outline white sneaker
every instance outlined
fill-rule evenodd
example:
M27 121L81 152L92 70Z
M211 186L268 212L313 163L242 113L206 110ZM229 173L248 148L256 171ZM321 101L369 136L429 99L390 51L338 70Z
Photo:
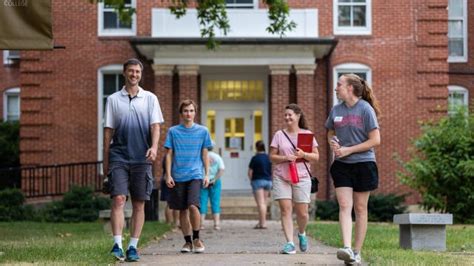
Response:
M355 261L354 264L359 265L361 265L362 261L361 257L360 252L359 253L355 253L354 256Z
M356 261L352 249L348 247L343 247L345 248L338 249L337 253L337 257L339 260L343 260L345 264L349 264L350 265L354 263Z

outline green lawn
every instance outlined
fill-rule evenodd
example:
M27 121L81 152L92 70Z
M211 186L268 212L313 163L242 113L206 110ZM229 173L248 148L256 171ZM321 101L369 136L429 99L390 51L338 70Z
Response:
M406 250L399 248L399 234L398 225L383 223L369 223L368 230L362 253L363 260L373 265L474 265L474 225L456 225L447 227L447 252L431 252ZM317 239L331 246L340 247L342 242L340 238L339 225L335 222L314 222L309 225L308 232Z
M51 264L85 264L90 265L115 263L115 260L109 254L113 241L110 233L105 232L102 223L57 223L15 222L7 223L3 221L0 225L0 263L28 263ZM158 238L171 228L168 225L156 222L146 222L140 239L139 246L143 246L152 239ZM129 232L125 233L126 241L123 242L125 246L128 242Z

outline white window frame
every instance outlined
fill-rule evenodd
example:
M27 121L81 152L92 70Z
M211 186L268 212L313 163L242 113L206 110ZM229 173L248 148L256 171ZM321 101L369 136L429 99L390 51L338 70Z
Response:
M366 78L366 80L371 87L372 83L372 71L370 67L366 65L358 63L345 63L337 65L333 68L333 106L334 106L339 103L335 91L337 85L338 79L338 74L342 72L345 73L358 73L362 72L366 73L367 80Z
M123 66L119 64L115 64L113 65L109 65L102 67L98 69L98 75L97 82L98 80L97 103L98 108L97 117L97 133L98 139L97 143L98 143L97 149L98 155L98 161L103 161L103 137L104 115L103 96L104 98L103 90L104 92L103 83L103 74L123 74Z
M333 0L333 30L335 35L372 35L372 0L366 0L366 27L342 26L338 26L338 17L339 11L338 13L339 0ZM352 3L342 4L345 5L355 5ZM362 5L357 3L356 5Z
M464 87L455 85L452 85L448 86L448 114L451 115L454 113L449 109L449 98L451 93L454 92L458 93L463 94L463 105L467 108L469 105L469 91Z
M104 2L100 2L102 3L98 3L98 36L136 36L137 26L137 20L136 11L132 16L132 25L131 29L120 28L116 29L104 29L104 11L110 11L109 9L104 10ZM136 8L136 1L138 0L131 0L131 6L132 8Z
M228 8L237 9L257 9L258 7L258 2L257 0L253 0L253 4L226 4L227 9Z
M21 105L20 92L20 88L12 88L5 90L3 94L3 121L9 121L8 118L8 98L12 96L18 96L19 105L18 116L20 119L21 115Z
M468 20L467 11L468 7L467 4L467 0L459 0L462 1L463 9L463 17L448 17L448 23L450 19L457 20L462 20L463 22L463 49L464 55L462 56L449 56L448 58L448 62L451 63L464 63L468 61L468 30L467 32L468 24ZM448 34L448 41L449 39L449 32ZM449 10L449 5L448 8Z
M10 50L4 50L3 53L3 64L5 65L9 65L14 64L15 61L13 60L17 60L20 59L20 56L12 56Z

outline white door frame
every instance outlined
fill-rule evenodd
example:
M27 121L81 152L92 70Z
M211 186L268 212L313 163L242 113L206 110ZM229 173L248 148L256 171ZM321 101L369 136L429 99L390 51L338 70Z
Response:
M269 126L269 109L268 104L269 100L268 93L268 67L260 68L240 66L241 67L224 67L220 68L208 67L204 67L200 69L201 75L201 107L202 105L201 118L202 124L206 126L207 118L207 110L216 110L216 135L218 131L217 124L218 111L251 110L262 110L262 138L267 147L269 146L268 138ZM220 101L207 101L207 95L205 87L206 82L210 80L262 80L264 88L264 102L254 102L250 101L242 102ZM248 161L245 167L245 174L244 178L247 178L247 171ZM245 143L246 146L255 144L254 143ZM219 148L224 145L218 144ZM225 164L230 162L224 160ZM251 189L250 184L247 190ZM213 150L218 153L218 149Z

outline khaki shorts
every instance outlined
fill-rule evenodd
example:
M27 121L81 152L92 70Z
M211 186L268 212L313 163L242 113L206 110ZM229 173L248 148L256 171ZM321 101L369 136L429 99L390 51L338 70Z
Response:
M310 203L311 201L310 197L311 187L311 182L310 178L301 178L297 184L291 184L291 182L277 176L273 177L273 188L272 193L274 200L285 199L292 199L296 203Z

